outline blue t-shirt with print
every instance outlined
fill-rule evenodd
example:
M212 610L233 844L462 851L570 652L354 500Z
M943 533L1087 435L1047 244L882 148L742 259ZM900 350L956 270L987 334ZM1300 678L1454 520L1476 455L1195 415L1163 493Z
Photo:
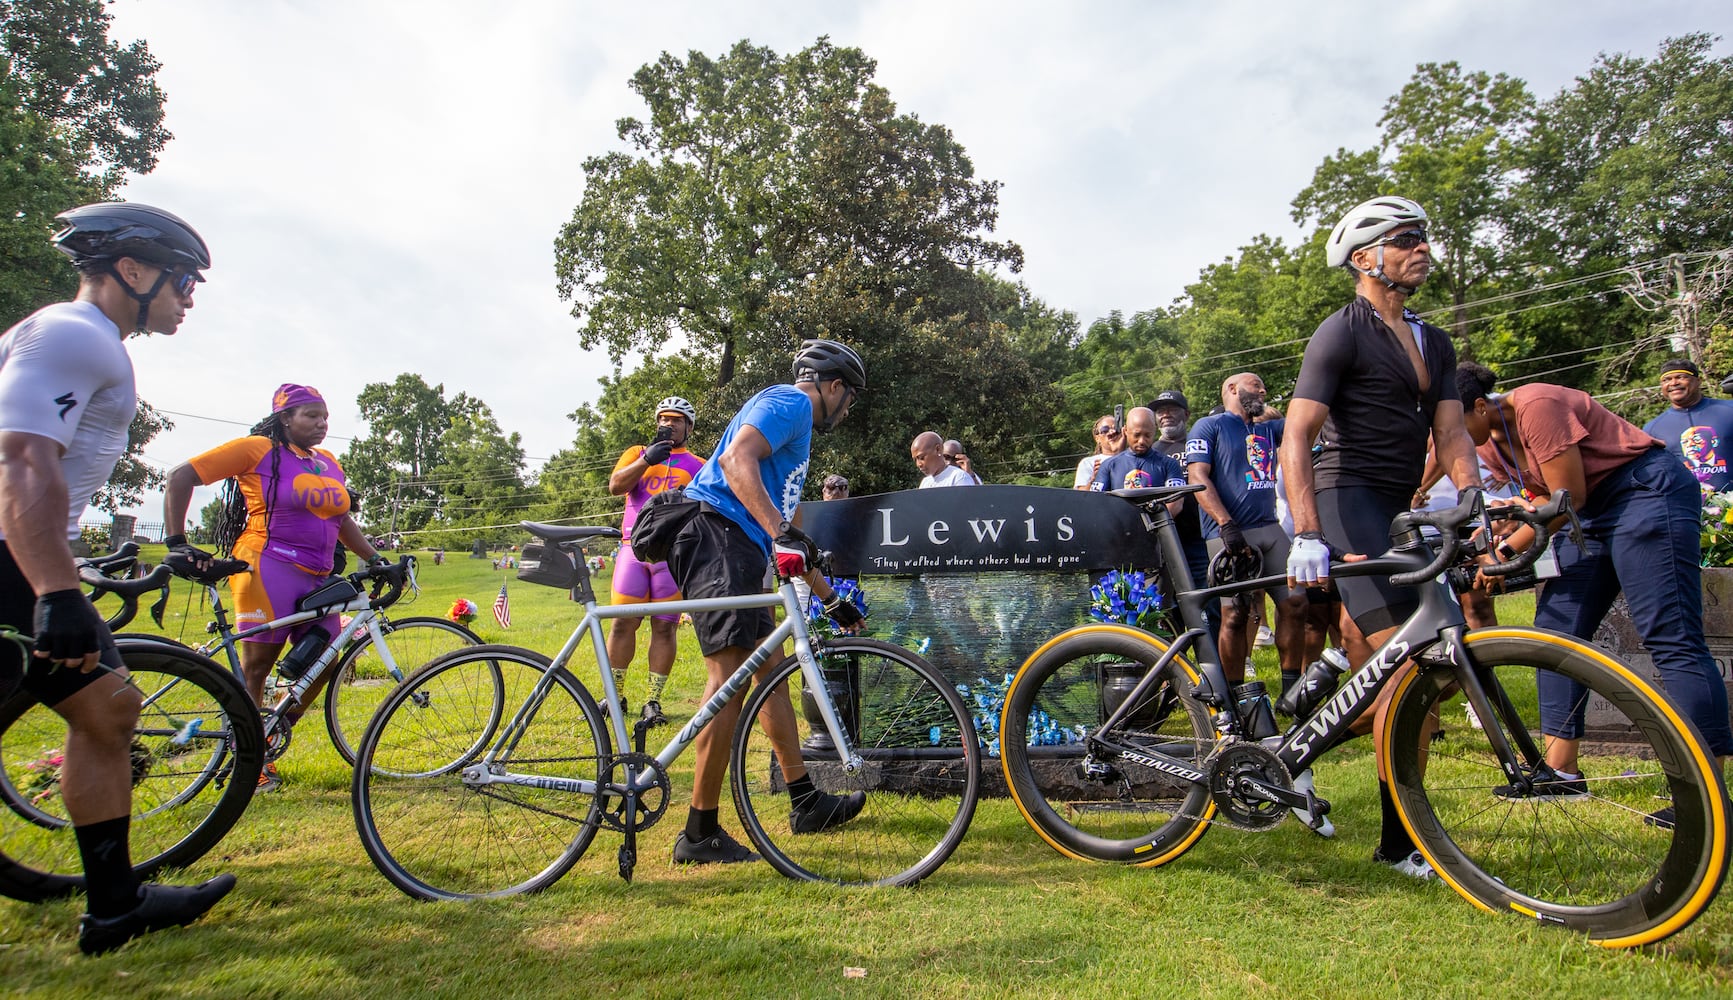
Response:
M1197 420L1187 437L1186 463L1201 462L1211 465L1211 480L1222 503L1233 520L1244 530L1277 523L1277 454L1286 422L1282 418L1255 425L1230 411ZM1214 520L1200 511L1206 537L1216 537L1220 532Z
M749 399L726 428L713 453L719 460L744 426L754 427L771 446L771 454L759 462L759 475L768 495L786 520L792 518L801 498L809 463L813 410L808 396L795 386L786 384L770 386ZM689 498L704 501L744 529L769 557L774 542L730 488L718 459L704 465L684 491Z
M1152 447L1146 454L1140 456L1127 449L1104 460L1098 468L1090 489L1099 492L1130 488L1145 488L1163 486L1185 485L1187 481L1183 466Z
M1662 441L1670 452L1684 463L1707 492L1721 492L1733 487L1733 473L1729 467L1729 458L1733 453L1733 401L1704 398L1685 411L1671 407L1644 425L1644 432Z

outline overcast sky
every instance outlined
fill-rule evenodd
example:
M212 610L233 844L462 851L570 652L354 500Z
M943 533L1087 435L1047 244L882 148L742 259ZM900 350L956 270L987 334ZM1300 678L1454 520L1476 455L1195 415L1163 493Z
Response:
M1264 232L1294 238L1288 205L1327 154L1372 146L1382 105L1425 60L1520 76L1540 98L1558 92L1604 51L1652 56L1662 38L1699 30L1733 35L1733 3L1463 0L1430 4L1174 2L640 2L123 0L112 7L114 40L145 39L160 63L171 140L153 174L132 180L124 196L178 212L205 235L215 262L179 335L132 340L140 394L177 421L145 454L165 467L245 431L282 380L313 384L329 399L334 452L363 430L354 400L363 385L409 371L485 400L537 464L573 438L566 413L595 398L608 359L579 349L575 323L555 292L552 241L582 196L582 159L620 147L614 121L644 112L627 78L662 52L721 54L742 38L790 54L822 36L866 51L900 110L951 128L983 177L1002 181L999 236L1020 242L1028 259L1021 279L1046 303L1092 319L1168 304L1207 265ZM143 519L159 520L160 500L150 497Z

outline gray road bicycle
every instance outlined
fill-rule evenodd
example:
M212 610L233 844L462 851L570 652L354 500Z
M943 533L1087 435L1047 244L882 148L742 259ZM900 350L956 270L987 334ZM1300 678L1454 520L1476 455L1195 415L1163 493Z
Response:
M573 591L583 616L555 657L513 646L485 645L450 653L425 666L392 692L361 739L353 786L355 821L368 857L393 884L416 898L442 900L500 896L546 888L572 868L603 828L621 833L618 874L630 880L637 861L637 835L661 820L673 794L668 768L723 706L758 676L731 742L730 776L734 806L753 845L775 869L791 878L859 885L910 885L936 871L961 841L974 813L980 784L980 747L971 717L952 685L920 656L892 644L856 637L812 639L793 585L784 578L775 592L737 597L598 607L579 545L588 538L620 538L617 528L523 524L545 546L536 581ZM643 749L650 722L640 719L629 736L620 695L613 683L602 623L615 618L756 607L783 609L784 620L654 756ZM817 788L833 793L866 792L866 805L855 819L817 834L792 831L788 789L775 744L754 721L776 699L801 705L795 713L800 753ZM567 668L587 640L597 661L601 703Z

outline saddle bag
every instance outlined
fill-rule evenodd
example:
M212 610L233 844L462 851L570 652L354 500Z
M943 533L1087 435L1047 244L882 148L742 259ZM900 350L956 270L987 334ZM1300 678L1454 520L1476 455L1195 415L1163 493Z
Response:
M570 590L578 585L577 555L561 546L541 540L524 544L518 563L517 578L522 581L553 587L557 589Z
M675 538L688 521L703 508L702 502L687 498L681 488L655 494L641 510L630 532L629 543L636 559L646 563L663 562L669 558Z

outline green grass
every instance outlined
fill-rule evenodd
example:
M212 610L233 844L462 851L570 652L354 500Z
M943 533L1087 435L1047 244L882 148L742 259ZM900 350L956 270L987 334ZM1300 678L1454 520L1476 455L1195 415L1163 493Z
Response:
M913 890L859 891L788 882L762 864L679 871L667 863L691 781L689 753L674 767L675 801L663 823L643 835L636 881L627 886L614 873L618 835L602 833L578 868L544 894L473 905L419 904L398 893L373 869L359 845L349 807L349 774L312 715L282 763L284 790L258 798L219 849L181 877L193 879L234 871L241 886L206 919L190 928L154 934L105 959L83 959L74 945L79 899L32 906L0 900L0 982L11 995L51 997L435 997L629 996L1194 996L1198 997L1725 996L1733 991L1733 910L1721 902L1690 928L1656 948L1610 953L1576 936L1477 911L1444 886L1415 884L1369 861L1380 818L1369 748L1363 741L1336 752L1315 768L1319 793L1335 802L1336 839L1324 842L1292 822L1260 835L1214 829L1188 854L1157 870L1127 869L1072 861L1044 846L1007 800L984 800L968 837L939 874ZM514 627L502 632L485 610L507 574L461 557L423 571L424 594L405 614L440 614L460 595L484 608L476 627L484 637L553 652L577 616L559 593L510 580ZM679 715L695 708L703 671L687 632L666 704ZM176 594L167 632L198 638L205 612ZM634 702L643 696L641 661L627 687ZM589 682L595 666L586 654L575 672ZM844 978L844 967L865 968L865 979Z

